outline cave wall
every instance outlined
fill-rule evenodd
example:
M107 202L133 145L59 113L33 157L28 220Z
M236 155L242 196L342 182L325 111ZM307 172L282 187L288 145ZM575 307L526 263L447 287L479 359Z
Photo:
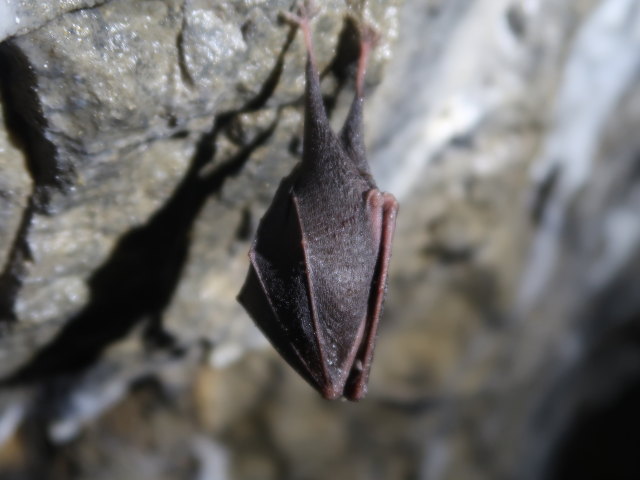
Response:
M313 29L326 104L334 125L339 126L352 97L357 22L366 19L382 34L367 72L366 137L373 171L381 188L397 195L400 205L387 296L367 398L356 404L323 401L276 355L235 299L247 271L250 240L281 178L297 163L301 151L304 50L300 36L278 17L293 2L274 0L213 2L190 0L13 2L0 6L0 444L1 478L186 478L367 478L479 479L634 478L639 474L630 445L639 420L633 411L640 371L638 340L640 233L638 180L640 107L640 6L633 0L491 0L323 1Z

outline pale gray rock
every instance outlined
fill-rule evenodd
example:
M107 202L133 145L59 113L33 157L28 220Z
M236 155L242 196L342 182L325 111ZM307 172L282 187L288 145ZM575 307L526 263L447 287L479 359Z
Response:
M40 27L46 23L65 13L78 9L90 7L104 3L106 0L52 0L48 1L28 0L4 0L0 5L0 41L17 34L24 34Z
M152 1L141 4L115 0L95 8L79 9L54 19L41 28L3 44L7 75L7 95L35 145L28 157L36 180L30 208L25 210L25 229L5 270L4 316L14 319L15 329L3 341L17 345L0 368L5 375L27 358L19 344L49 342L70 317L86 318L91 306L104 301L110 305L139 300L148 304L134 315L101 311L102 318L128 316L112 334L115 338L124 335L132 325L158 313L157 303L170 303L170 294L157 286L146 289L150 297L125 291L164 275L165 288L173 289L188 250L185 238L208 196L202 191L187 199L202 165L195 165L180 185L191 161L217 163L236 154L274 122L277 104L296 100L301 93L300 70L288 69L277 95L259 96L275 79L278 56L286 46L290 28L277 22L278 12L289 5L284 2L231 2L213 7L207 2ZM250 176L245 176L229 195L235 204L214 202L208 209L217 221L202 232L204 259L195 262L198 286L185 292L185 308L193 308L201 290L210 291L206 278L218 270L209 263L217 258L223 271L231 260L223 248L210 248L217 242L234 243L234 233L243 217L241 204L249 205L258 193ZM185 330L186 337L217 336L211 322L229 323L223 317L245 318L230 292L241 281L246 243L245 239L233 258L237 267L228 281L229 289L201 304L203 311L202 329ZM278 161L278 169L257 169L269 192L292 162ZM254 114L226 115L257 99L272 105ZM144 242L174 245L138 261L136 249L149 250ZM341 24L342 17L325 22L327 34L336 40ZM212 191L222 188L225 176L212 173ZM193 312L177 311L167 317L199 319ZM21 98L31 93L32 108L20 110ZM217 158L207 151L206 143L217 141ZM273 156L287 159L285 146ZM320 41L322 58L328 58L329 51ZM230 122L214 132L215 114L219 123ZM124 288L118 275L133 279ZM290 109L286 114L299 119L297 109ZM120 238L132 228L129 243ZM297 130L296 122L289 122L289 129ZM213 320L210 311L221 311Z
M449 378L446 385L455 391L474 374L486 369L481 386L447 405L425 441L422 477L432 479L479 478L631 478L638 474L623 431L634 430L639 420L627 407L638 399L633 386L639 377L637 347L638 296L633 292L638 272L637 212L637 171L640 146L634 133L638 127L638 91L640 11L636 2L611 0L598 2L585 9L574 36L567 38L566 58L558 57L556 90L551 91L551 104L542 112L541 147L534 157L532 172L516 211L530 217L533 241L521 244L523 261L506 309L511 319L504 329L477 333L456 378ZM460 457L479 459L460 463Z
M21 222L22 212L27 209L28 198L31 191L31 180L25 167L26 165L24 157L16 144L16 139L12 137L4 127L0 132L0 192L2 192L0 196L0 265L6 264ZM5 125L9 122L0 110L0 122Z

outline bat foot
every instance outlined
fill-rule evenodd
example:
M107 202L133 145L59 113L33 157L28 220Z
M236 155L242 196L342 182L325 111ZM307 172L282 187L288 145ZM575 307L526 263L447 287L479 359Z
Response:
M380 33L370 24L366 23L362 23L360 27L360 53L356 78L356 92L359 97L363 96L364 92L364 81L367 62L370 53L377 45L380 39Z
M312 0L300 0L294 10L296 12L280 12L283 19L291 24L295 27L299 27L303 33L305 45L310 59L312 63L315 63L313 57L313 50L310 26L310 20L318 13L319 9L314 4Z
M360 39L361 45L365 46L370 50L375 49L379 42L381 38L381 34L369 23L362 23L359 29L360 31Z
M312 18L318 14L319 9L312 0L300 0L294 8L294 12L281 12L281 17L290 24L300 27L304 30L309 28L309 23Z

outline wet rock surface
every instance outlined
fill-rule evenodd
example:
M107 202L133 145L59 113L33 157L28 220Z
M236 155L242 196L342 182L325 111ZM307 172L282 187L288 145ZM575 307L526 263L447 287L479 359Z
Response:
M366 129L372 165L380 187L396 194L401 202L387 297L367 398L358 404L323 401L277 357L234 299L249 265L246 255L255 228L282 176L292 168L300 152L304 51L300 37L277 17L290 1L160 1L112 2L7 2L29 25L0 24L2 96L0 140L0 471L2 478L194 478L417 478L431 479L489 478L634 478L633 439L639 422L634 408L640 371L637 350L639 227L638 163L640 12L633 0L534 1L486 0L369 2L363 11L358 2L326 1L313 25L319 65L325 70L322 85L333 121L339 126L351 99L355 41L353 18L368 18L383 34L367 75Z

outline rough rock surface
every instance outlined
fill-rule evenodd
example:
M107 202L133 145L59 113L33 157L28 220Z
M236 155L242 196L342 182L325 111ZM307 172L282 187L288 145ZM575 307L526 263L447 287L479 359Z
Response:
M25 34L42 26L46 23L67 12L98 5L105 3L104 0L52 0L45 2L40 2L36 0L4 0L0 5L0 42L8 37L18 34Z
M294 165L300 148L303 50L300 38L277 18L290 1L116 0L101 2L5 2L22 23L0 22L1 122L0 129L0 380L0 477L5 478L99 479L350 478L498 479L633 478L640 476L634 457L638 438L638 344L640 234L638 177L640 110L640 9L634 0L428 0L350 2L326 1L313 27L328 107L338 125L349 104L355 46L351 17L372 20L383 35L367 76L370 93L365 114L371 161L380 186L398 195L401 205L387 300L367 398L359 404L323 401L276 356L234 300L247 269L246 252L254 229L281 177Z

